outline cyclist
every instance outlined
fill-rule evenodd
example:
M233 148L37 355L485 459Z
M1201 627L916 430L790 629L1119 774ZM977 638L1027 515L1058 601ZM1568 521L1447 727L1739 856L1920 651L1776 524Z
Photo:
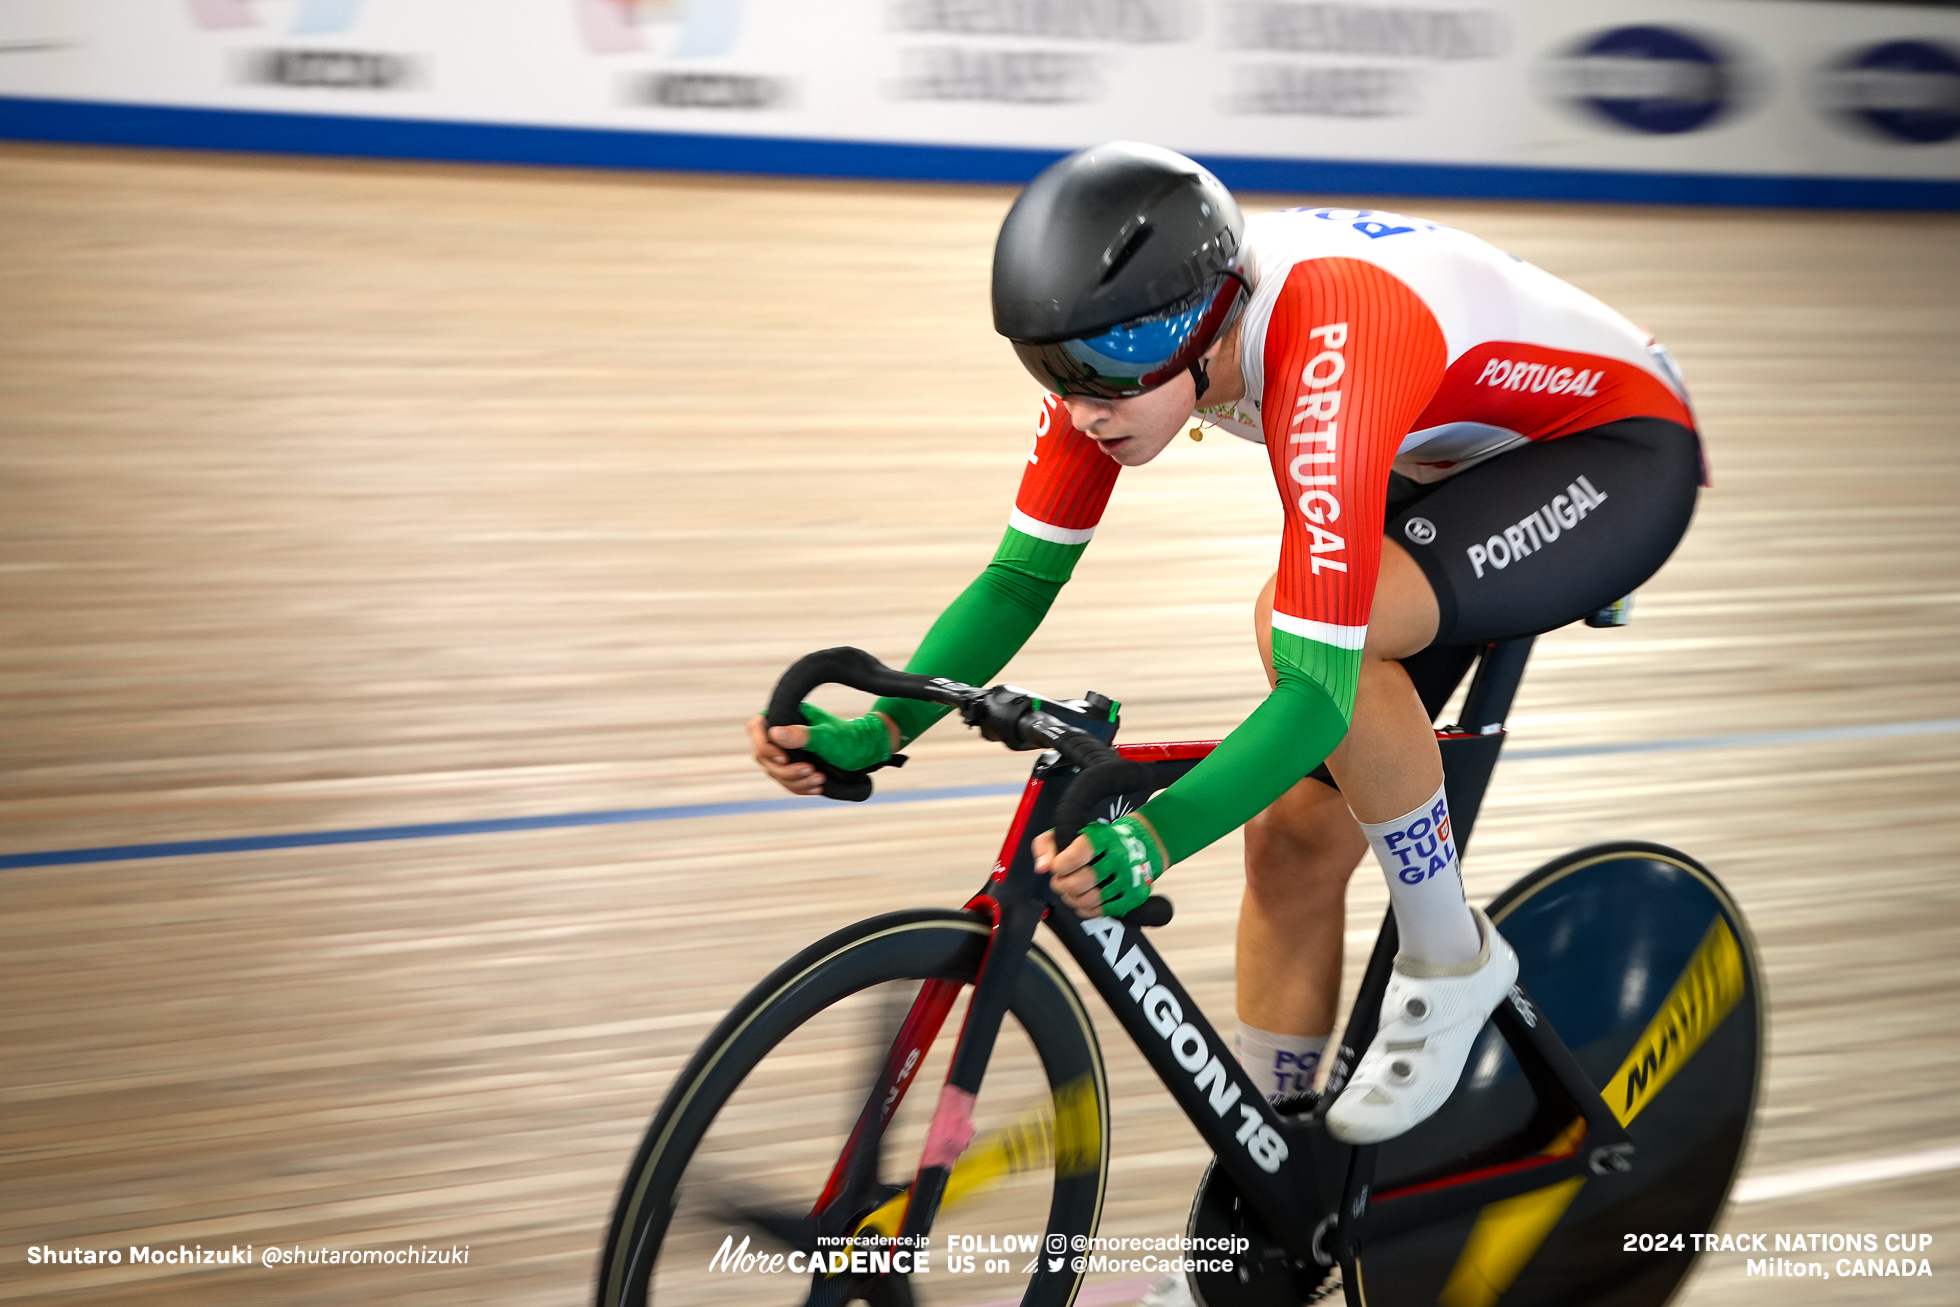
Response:
M1627 594L1659 568L1685 531L1702 481L1699 439L1677 370L1650 337L1591 296L1458 230L1373 209L1300 208L1244 220L1227 189L1195 162L1158 147L1116 141L1068 156L1038 175L1009 211L992 266L995 325L1048 394L1002 546L926 635L907 670L987 683L1036 629L1093 533L1120 469L1151 463L1194 415L1266 447L1285 513L1278 567L1255 603L1255 629L1272 693L1207 759L1133 813L1088 829L1065 850L1040 836L1037 865L1078 912L1123 914L1141 904L1165 869L1245 823L1247 882L1236 950L1240 1056L1274 1098L1308 1089L1334 1019L1348 878L1369 847L1385 873L1401 942L1377 1035L1326 1118L1348 1143L1391 1139L1432 1114L1453 1091L1477 1031L1516 978L1516 956L1464 895L1432 724L1481 643L1564 626ZM946 711L917 701L884 700L852 722L807 707L813 727L749 728L758 763L792 792L815 793L823 778L782 751L802 745L845 767L875 766Z

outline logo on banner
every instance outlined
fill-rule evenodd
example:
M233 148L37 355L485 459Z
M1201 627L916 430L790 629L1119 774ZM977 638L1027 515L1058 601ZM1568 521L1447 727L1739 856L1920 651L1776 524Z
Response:
M733 50L741 31L743 0L573 0L576 20L588 50L599 55L662 49L669 58L680 59L724 56Z
M186 0L193 20L203 30L219 30L261 26L260 11L273 15L280 10L290 11L289 33L293 35L333 35L352 29L360 16L362 0ZM275 26L279 24L268 21L262 25Z
M412 54L364 49L326 48L311 43L231 51L233 75L238 82L253 85L349 91L387 91L408 89L424 85L423 60ZM193 22L208 33L257 28L280 29L291 37L332 37L352 32L363 14L365 0L185 0Z
M1901 40L1879 44L1852 53L1825 74L1824 85L1829 106L1864 127L1890 139L1909 144L1938 144L1960 136L1960 59L1950 48L1927 41Z
M1680 134L1705 128L1734 103L1737 88L1734 62L1705 40L1677 29L1649 26L1628 26L1599 33L1568 53L1556 68L1559 90L1571 101L1625 129L1648 134Z
M577 25L588 51L600 55L651 53L668 62L721 58L735 50L742 32L745 0L572 0ZM622 97L627 103L674 109L721 110L754 110L778 107L790 100L790 82L774 75L719 69L668 69L627 75L621 82Z

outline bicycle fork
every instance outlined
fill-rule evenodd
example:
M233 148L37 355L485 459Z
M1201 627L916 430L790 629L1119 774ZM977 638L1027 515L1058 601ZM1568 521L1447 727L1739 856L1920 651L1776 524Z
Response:
M1043 787L1039 780L1027 787L1000 856L1010 870L1000 871L966 907L987 912L993 919L992 931L911 1188L893 1197L866 1222L885 1234L921 1238L930 1233L955 1165L974 1137L974 1105L1017 982L1047 905L1035 892L1032 860L1021 839L1040 802ZM833 1211L847 1220L877 1184L876 1172L883 1132L914 1082L913 1076L936 1039L963 985L957 980L936 980L925 983L888 1051L886 1061L814 1211L821 1224L842 1225L821 1219Z
M843 1220L824 1221L825 1216L836 1211L845 1220L853 1215L863 1199L878 1183L877 1171L883 1134L913 1081L913 1077L936 1038L961 989L957 981L937 980L925 982L888 1050L885 1061L840 1156L812 1212L826 1233L843 1233Z
M930 1233L955 1164L973 1139L975 1103L1016 983L1044 911L1041 903L1030 899L1011 899L1005 904L993 903L996 923L935 1110L905 1212L900 1236L922 1237Z

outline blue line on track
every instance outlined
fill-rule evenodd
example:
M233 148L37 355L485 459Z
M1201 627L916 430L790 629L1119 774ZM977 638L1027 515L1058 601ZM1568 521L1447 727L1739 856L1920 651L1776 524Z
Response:
M825 799L786 798L581 812L470 821L445 822L102 847L0 855L0 870L254 851L769 813L832 807ZM1640 753L1794 745L1960 733L1960 717L1919 721L1708 736L1604 744L1511 749L1503 756L1514 761L1560 759ZM897 804L1008 796L1021 792L1022 782L887 791L873 795L870 804Z
M783 797L770 799L566 813L496 819L432 823L91 848L0 856L0 870L97 862L145 860L168 857L578 827L834 808L834 802L816 798ZM937 801L1016 794L1023 788L1019 782L893 791L873 795L866 803L879 804Z

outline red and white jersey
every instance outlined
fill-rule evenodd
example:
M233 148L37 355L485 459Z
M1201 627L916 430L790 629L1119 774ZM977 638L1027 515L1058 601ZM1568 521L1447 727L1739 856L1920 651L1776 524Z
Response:
M1285 512L1274 619L1276 631L1348 651L1361 648L1372 602L1390 469L1420 481L1434 481L1528 441L1547 440L1627 417L1656 417L1694 427L1687 397L1670 359L1646 333L1590 295L1457 229L1381 211L1316 208L1265 214L1247 221L1245 244L1251 293L1239 326L1245 399L1197 414L1267 448ZM1011 523L1016 530L1059 545L1085 544L1101 515L1118 468L1071 425L1064 405L1053 399L1045 406Z
M1420 482L1436 481L1526 440L1548 439L1628 416L1662 417L1693 427L1686 394L1670 356L1645 332L1591 295L1458 229L1381 211L1316 208L1259 215L1247 222L1245 245L1252 295L1243 315L1240 342L1247 399L1204 415L1244 438L1264 442L1263 401L1268 363L1293 343L1272 333L1274 314L1298 265L1320 259L1353 259L1379 267L1414 292L1444 338L1445 370L1434 395L1398 445L1395 471Z

